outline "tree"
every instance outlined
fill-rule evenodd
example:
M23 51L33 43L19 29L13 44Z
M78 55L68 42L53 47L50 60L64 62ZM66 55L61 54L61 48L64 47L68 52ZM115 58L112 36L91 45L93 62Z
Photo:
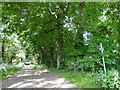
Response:
M103 42L103 46L105 49L104 55L106 59L107 59L106 64L107 67L111 66L114 62L116 55L118 60L117 52L111 53L115 50L117 51L117 47L115 46L118 42L118 36L116 36L116 34L118 35L118 30L117 32L118 27L116 27L118 24L118 7L118 3L87 3L83 2L73 3L52 2L28 3L10 3L4 2L6 3L2 3L3 12L2 16L4 25L7 25L7 29L3 29L3 33L9 32L10 33L6 35L11 35L14 33L18 35L20 39L21 43L26 42L25 46L26 52L26 59L31 55L36 56L38 59L35 60L39 63L40 62L45 64L48 66L53 67L57 67L57 69L67 67L65 62L70 62L75 64L73 65L77 68L78 66L83 64L84 69L86 65L86 69L90 67L93 68L102 67L101 60L101 56L102 56L98 48L99 44ZM90 40L85 41L83 35L86 32L91 33L90 37ZM115 19L115 23L113 19ZM117 63L116 60L115 63ZM87 44L89 45L84 45Z

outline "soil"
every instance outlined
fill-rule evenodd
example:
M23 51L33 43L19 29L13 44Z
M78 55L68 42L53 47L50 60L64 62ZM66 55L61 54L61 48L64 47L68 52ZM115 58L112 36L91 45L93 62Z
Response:
M25 66L24 65L23 69L16 74L11 77L10 77L2 82L2 88L72 88L76 86L74 85L71 83L70 83L64 79L57 76L60 76L46 70L42 70L30 69L29 67Z

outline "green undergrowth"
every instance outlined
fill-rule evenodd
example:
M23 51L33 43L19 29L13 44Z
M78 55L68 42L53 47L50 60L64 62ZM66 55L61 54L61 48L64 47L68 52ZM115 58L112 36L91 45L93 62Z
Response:
M76 88L99 88L99 84L97 84L97 80L96 82L97 76L95 75L90 74L92 73L88 73L84 72L86 73L81 72L78 72L74 73L70 73L63 76L62 77L71 82L74 83L75 86L76 84Z
M36 65L34 66L30 66L31 69L35 69L42 70L48 70L48 67L47 67L43 65L39 66L41 65Z
M19 71L21 71L22 67L16 67L12 68L6 68L6 70L2 69L0 71L1 75L0 80L0 82L10 77L11 76L12 76Z
M34 69L45 70L45 69L56 74L60 77L65 79L72 83L77 87L74 88L100 88L100 84L98 83L97 83L96 79L97 81L97 74L93 73L83 72L73 72L65 70L58 70L54 68L48 68L43 66L39 67L35 66L30 68Z
M59 73L57 74L64 73L69 73L69 71L65 70L59 70L58 68L58 70L54 68L48 68L50 69L46 69L54 73Z
M83 72L73 72L62 70L50 69L50 71L54 73L58 73L58 75L62 78L64 78L75 85L77 89L78 88L100 88L100 84L98 82L97 84L96 78L97 80L97 75L93 73Z

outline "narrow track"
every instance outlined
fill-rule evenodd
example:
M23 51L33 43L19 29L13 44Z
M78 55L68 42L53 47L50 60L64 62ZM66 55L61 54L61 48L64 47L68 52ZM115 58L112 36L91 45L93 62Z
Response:
M26 68L24 67L21 71L11 77L7 79L2 82L2 88L71 88L75 87L75 86L64 79L62 78L60 78L55 74L45 70L39 70Z

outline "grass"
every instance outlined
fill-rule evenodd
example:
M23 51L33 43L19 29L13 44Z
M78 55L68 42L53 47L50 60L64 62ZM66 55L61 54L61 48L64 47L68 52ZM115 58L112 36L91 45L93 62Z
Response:
M46 69L54 73L59 73L57 74L66 73L70 73L66 70L58 70L54 68L48 68L50 69Z
M1 82L6 79L10 77L11 76L12 76L23 68L19 67L15 67L13 68L7 68L7 71L4 71L2 68L0 71L1 75L0 78L0 82Z
M100 84L99 83L98 84L96 80L97 78L97 74L93 73L83 72L76 72L74 73L70 71L62 70L58 70L54 68L39 67L35 66L37 67L32 67L32 69L36 69L43 70L47 69L47 70L56 74L60 77L65 79L72 83L77 87L75 88L100 88Z
M71 82L75 84L74 85L77 87L75 88L100 88L99 83L98 85L96 80L97 76L98 75L93 75L90 73L88 73L84 72L86 73L81 72L77 72L75 73L69 73L63 76L62 77Z
M75 88L100 88L99 82L98 85L96 79L97 79L97 75L95 74L90 73L86 72L74 72L76 73L70 72L63 70L50 69L48 70L54 73L58 73L59 76L67 80L72 83L77 87Z

